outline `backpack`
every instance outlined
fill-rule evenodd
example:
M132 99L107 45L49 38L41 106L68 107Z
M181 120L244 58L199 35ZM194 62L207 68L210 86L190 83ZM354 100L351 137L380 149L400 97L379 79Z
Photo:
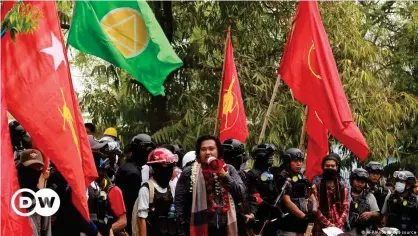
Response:
M137 198L134 205L132 213L131 227L132 229L132 236L140 236L138 224L138 216L137 212L138 206L138 198ZM145 183L148 183L149 189L149 202L150 204L153 203L154 197L154 185L153 181L149 180Z

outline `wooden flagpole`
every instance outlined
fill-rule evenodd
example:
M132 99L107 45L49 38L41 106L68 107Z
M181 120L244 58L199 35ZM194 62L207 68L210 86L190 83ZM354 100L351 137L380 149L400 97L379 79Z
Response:
M228 40L230 40L230 33L231 27L230 25L227 29L227 36L225 41L224 54L224 59L223 68L221 76L221 81L220 85L218 101L217 112L215 121L215 125L213 135L216 136L218 128L218 125L220 112L219 110L222 98L222 91L224 78L225 64L226 52Z
M272 96L270 100L269 106L265 115L265 116L261 132L257 144L261 144L262 140L263 141L265 134L266 127L268 123L269 116L271 112L273 105L277 92L279 86L281 82L281 78L279 72L277 75L275 84Z
M307 124L308 115L308 111L309 109L307 105L305 108L303 124L301 133L299 145L299 149L303 152L304 151L304 147L306 134Z
M71 29L71 27L74 15L76 4L77 0L72 1L74 2L74 5L72 11L72 18L71 16L68 32L68 34ZM66 46L67 54L69 49L68 36L67 38Z

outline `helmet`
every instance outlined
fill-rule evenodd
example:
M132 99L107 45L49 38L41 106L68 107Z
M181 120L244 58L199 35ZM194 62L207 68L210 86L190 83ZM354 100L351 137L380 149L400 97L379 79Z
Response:
M163 148L165 148L169 150L173 153L178 155L180 160L184 155L184 151L182 146L177 144L164 144L160 146Z
M147 151L151 151L151 150L155 149L155 145L152 141L152 137L146 134L139 134L134 137L133 138L129 144L129 150L132 151L137 148L141 148Z
M366 181L368 180L369 176L368 172L365 169L361 168L356 168L358 169L354 169L350 175L350 184L354 179L358 179Z
M414 186L417 180L413 173L409 171L395 171L393 175L395 179L397 179L405 181L411 185Z
M226 139L223 143L222 145L224 149L225 154L225 156L227 152L228 153L241 154L245 152L244 145L239 140L235 139Z
M196 152L194 151L191 151L187 152L184 156L182 160L182 168L185 168L186 167L188 163L193 162L196 158Z
M117 138L117 130L115 128L111 127L109 128L107 128L104 133L104 135L112 136Z
M20 137L25 135L26 134L26 130L22 127L18 121L14 120L9 123L9 128L12 138L15 137Z
M304 159L304 154L300 149L296 148L290 148L286 150L285 150L282 155L281 158L281 163L284 164L288 164L293 160L299 160L303 161Z
M154 164L158 163L167 164L173 164L177 162L178 160L178 156L167 149L165 148L155 148L148 156L148 160L147 164Z
M365 168L370 174L371 172L378 173L383 173L383 167L380 163L375 161L372 161L368 163L365 167Z
M270 156L274 154L277 150L276 146L273 144L260 144L253 147L253 155L252 155L255 160L260 159L266 156Z

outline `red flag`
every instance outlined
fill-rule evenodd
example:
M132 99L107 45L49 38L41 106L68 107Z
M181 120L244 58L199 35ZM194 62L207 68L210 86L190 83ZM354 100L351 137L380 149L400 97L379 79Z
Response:
M1 41L3 59L1 68L5 81L7 104L11 113L31 135L39 150L53 162L72 188L72 196L73 202L85 219L89 219L86 192L87 186L97 177L97 173L80 111L73 87L68 63L56 7L55 1L29 1L31 5L42 12L39 22L39 26L35 32L30 34L18 34L14 43L10 38L10 34L6 34Z
M0 207L1 215L1 231L0 235L21 236L31 236L33 232L28 217L19 216L14 211L11 205L11 200L14 193L20 189L17 177L17 173L14 161L7 116L7 110L5 98L5 91L3 85L4 76L1 76L1 87L0 91L1 95L1 105L0 109L1 117L1 136L0 140L1 158L1 209ZM15 198L19 200L19 197Z
M308 144L306 164L306 170L305 175L308 179L308 180L312 181L314 177L319 176L322 172L322 168L321 163L323 158L327 155L329 147L328 144L328 138L327 131L323 125L321 121L315 112L310 109L308 111L307 128L308 140Z
M300 1L298 6L292 28L285 49L280 67L280 73L283 79L292 90L295 98L313 110L316 111L324 126L332 135L355 154L363 161L368 155L368 146L361 132L354 122L352 116L347 99L345 95L330 46L328 40L318 9L317 3L310 1Z
M222 142L229 138L234 138L244 143L248 135L248 131L245 112L241 93L240 86L234 61L233 49L230 35L230 31L228 27L225 57L224 68L223 83L221 101L219 108L219 114L221 117L220 140Z

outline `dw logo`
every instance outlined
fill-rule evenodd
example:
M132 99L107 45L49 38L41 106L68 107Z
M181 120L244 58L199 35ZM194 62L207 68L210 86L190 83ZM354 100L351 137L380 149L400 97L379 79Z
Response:
M11 202L12 208L17 215L24 216L29 216L36 213L42 216L51 216L57 212L59 208L60 204L60 199L57 193L50 189L42 189L36 192L29 189L24 188L15 192L12 197ZM23 212L18 209L26 209L28 212ZM21 192L23 194L17 199L16 199ZM19 204L16 207L16 201ZM31 197L27 196L31 195Z

